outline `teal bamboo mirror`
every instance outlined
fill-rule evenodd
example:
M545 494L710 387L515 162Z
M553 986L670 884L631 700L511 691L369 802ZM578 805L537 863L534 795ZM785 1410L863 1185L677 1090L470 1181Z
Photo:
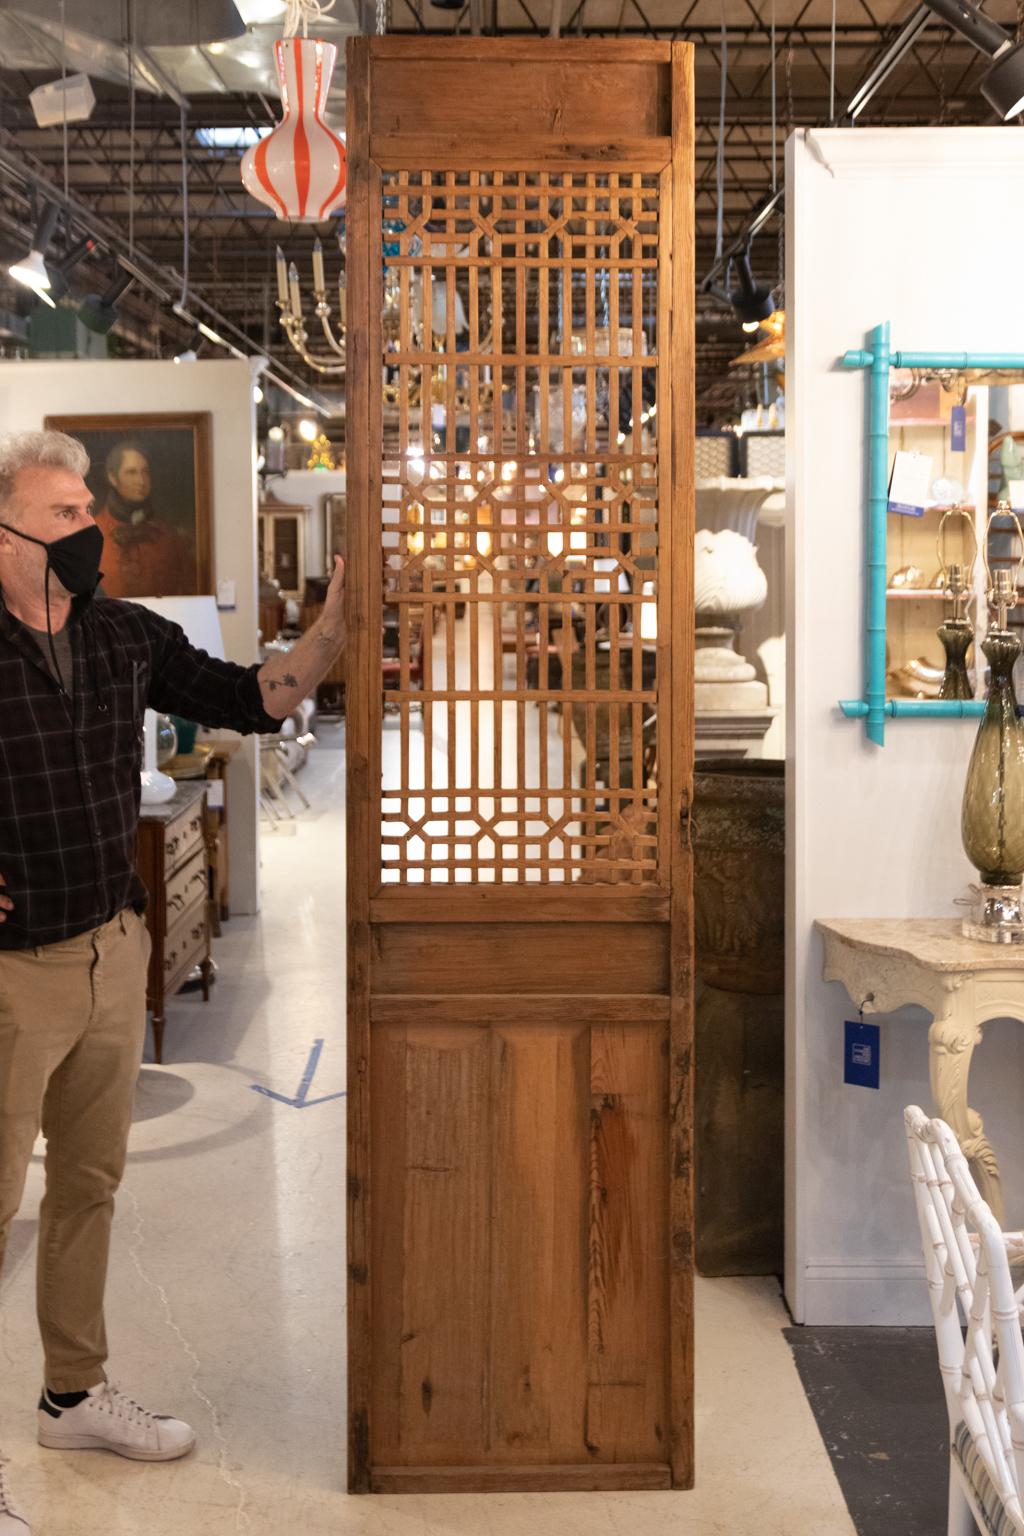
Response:
M893 352L888 321L870 332L865 349L846 352L839 365L868 374L868 441L866 546L865 683L863 698L839 702L844 716L863 720L868 739L881 747L888 719L977 717L984 711L984 664L977 645L987 629L986 573L1018 563L1017 520L998 510L1001 497L1024 510L1024 354Z

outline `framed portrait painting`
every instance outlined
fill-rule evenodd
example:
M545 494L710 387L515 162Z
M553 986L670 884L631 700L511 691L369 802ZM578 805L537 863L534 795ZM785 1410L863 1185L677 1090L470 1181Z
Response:
M204 595L213 592L212 508L211 504L210 413L55 416L45 418L44 427L64 432L82 441L91 460L86 480L94 496L94 515L104 535L102 591L111 597Z

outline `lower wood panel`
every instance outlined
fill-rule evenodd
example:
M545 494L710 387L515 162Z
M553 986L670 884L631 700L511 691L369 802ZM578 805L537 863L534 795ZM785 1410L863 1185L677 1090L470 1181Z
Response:
M553 1464L533 1467L447 1467L439 1471L397 1467L380 1467L371 1472L371 1492L378 1493L453 1493L629 1491L667 1490L672 1487L671 1470L668 1465L561 1466Z
M541 1487L542 1468L578 1468L582 1487L668 1486L668 1131L668 1023L594 1023L595 1000L585 998L577 1022L533 1022L528 1003L518 1021L446 1024L434 1011L424 1017L411 999L406 1019L373 1024L371 1052L372 1349L375 1365L369 1443L374 1488L401 1467L455 1482L430 1481L430 1486ZM629 1467L642 1467L644 1482L619 1481ZM522 1479L501 1484L504 1469L521 1469ZM467 1485L467 1467L490 1468Z

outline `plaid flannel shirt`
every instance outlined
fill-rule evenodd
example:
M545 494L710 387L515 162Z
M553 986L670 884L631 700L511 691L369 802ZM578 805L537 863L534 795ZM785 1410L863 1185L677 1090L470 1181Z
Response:
M0 870L14 906L0 926L0 951L53 944L100 926L127 906L143 910L148 896L135 868L144 708L246 733L278 730L280 722L265 712L256 668L220 661L191 646L179 626L137 604L113 599L74 600L70 622L74 672L72 696L61 692L29 631L0 603Z

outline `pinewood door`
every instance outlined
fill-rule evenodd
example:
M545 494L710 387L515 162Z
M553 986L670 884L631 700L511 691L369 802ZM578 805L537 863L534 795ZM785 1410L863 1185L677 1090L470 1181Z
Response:
M691 1172L691 891L687 822L692 765L693 323L691 50L683 44L359 38L348 50L348 333L349 1257L350 1486L354 1492L689 1487L692 1477Z

